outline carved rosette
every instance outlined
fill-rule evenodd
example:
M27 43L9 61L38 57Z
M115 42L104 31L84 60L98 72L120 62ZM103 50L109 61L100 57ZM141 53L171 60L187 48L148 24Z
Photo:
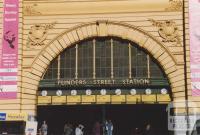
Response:
M182 0L169 0L169 6L164 10L169 11L182 11L183 5L183 4Z
M56 22L54 22L50 24L36 24L33 26L31 28L28 34L28 43L27 45L28 47L33 46L40 46L44 45L44 41L46 40L47 36L48 30L53 28Z
M181 45L180 34L179 36L178 28L175 22L171 20L164 21L160 22L162 21L156 21L152 19L148 20L151 21L153 25L154 26L158 27L158 32L160 36L163 40L161 41L166 42L175 42L178 44L176 45Z

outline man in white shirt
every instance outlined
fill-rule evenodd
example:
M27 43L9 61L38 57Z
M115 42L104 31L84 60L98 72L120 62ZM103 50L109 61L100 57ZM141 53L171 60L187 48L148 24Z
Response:
M82 131L84 127L84 126L80 124L76 127L75 131L75 135L83 135L83 131Z

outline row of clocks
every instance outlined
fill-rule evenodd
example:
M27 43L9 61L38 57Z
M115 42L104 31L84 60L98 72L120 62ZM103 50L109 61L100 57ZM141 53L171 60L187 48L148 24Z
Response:
M161 94L167 94L168 92L169 91L165 88L164 88L160 90L161 92ZM152 94L152 90L148 88L148 89L145 90L145 94L149 95ZM100 92L101 95L105 95L107 94L107 90L105 89L101 89ZM120 95L122 94L122 90L120 89L116 89L115 92L116 95ZM137 94L137 90L135 89L131 89L130 92L131 95L135 95ZM86 95L92 95L92 91L91 89L87 89L85 92ZM62 90L57 90L56 93L57 96L62 96L63 94ZM42 90L41 93L42 96L47 96L48 94L49 93L45 90ZM78 91L77 93L77 90L71 90L71 95L75 95L73 96L77 95Z

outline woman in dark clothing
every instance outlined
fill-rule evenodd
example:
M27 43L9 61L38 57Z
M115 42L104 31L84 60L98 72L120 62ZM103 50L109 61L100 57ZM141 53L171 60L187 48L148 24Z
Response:
M100 135L101 131L101 126L99 122L96 122L93 128L93 135Z

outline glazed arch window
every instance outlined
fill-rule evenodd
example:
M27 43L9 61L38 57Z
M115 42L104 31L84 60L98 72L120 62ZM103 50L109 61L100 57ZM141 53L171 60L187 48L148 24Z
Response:
M156 60L151 57L146 51L141 48L137 47L135 43L127 40L123 40L119 38L112 37L108 37L104 38L95 37L90 39L84 40L79 43L73 45L69 48L67 48L56 58L52 61L47 70L43 78L48 80L63 79L103 79L108 78L106 79L129 78L166 78L162 70Z

